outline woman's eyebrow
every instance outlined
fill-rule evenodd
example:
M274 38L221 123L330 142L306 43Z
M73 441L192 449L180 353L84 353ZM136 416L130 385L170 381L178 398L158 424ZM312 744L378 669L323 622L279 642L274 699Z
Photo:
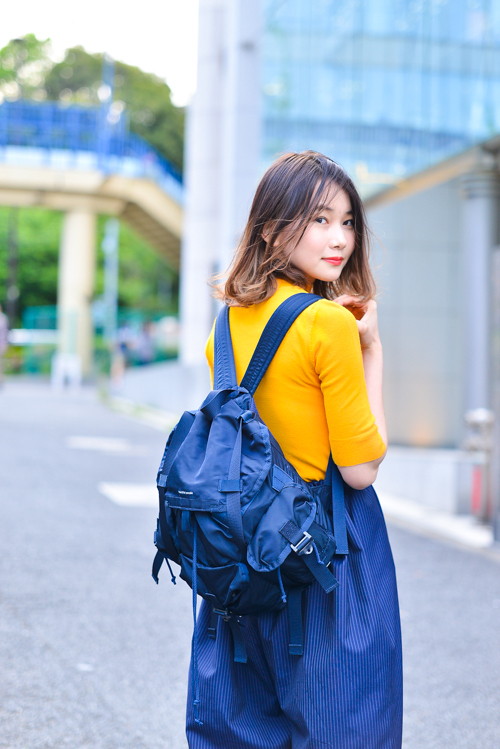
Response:
M330 212L335 212L335 209L334 209L327 204L324 204L319 206L318 205L317 212L327 211ZM353 216L354 214L352 210L352 209L344 213L345 216Z

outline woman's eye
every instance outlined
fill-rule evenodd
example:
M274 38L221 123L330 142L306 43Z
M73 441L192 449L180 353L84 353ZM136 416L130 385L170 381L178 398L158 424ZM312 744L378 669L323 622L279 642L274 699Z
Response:
M350 219L345 222L344 221L344 225L347 225L351 227L354 227L354 219Z
M324 217L318 217L316 220L316 222L321 223L326 222L326 218Z

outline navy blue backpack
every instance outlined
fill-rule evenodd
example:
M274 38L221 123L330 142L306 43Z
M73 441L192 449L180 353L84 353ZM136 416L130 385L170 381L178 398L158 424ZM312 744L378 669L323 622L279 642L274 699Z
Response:
M155 540L157 551L153 565L153 577L158 583L158 574L163 561L167 562L174 584L175 580L169 560L181 566L180 576L192 587L195 626L193 640L193 670L195 677L195 708L199 701L196 682L197 659L196 606L198 593L212 605L209 635L215 639L219 617L228 622L233 635L235 661L246 663L246 651L239 621L241 616L282 609L287 604L290 627L290 654L303 655L303 642L301 597L303 591L315 578L328 594L339 585L329 567L333 556L348 554L346 531L343 481L331 458L324 481L305 482L286 459L278 443L258 415L253 396L267 368L291 325L301 312L322 297L301 292L285 300L272 315L263 332L241 384L237 384L227 305L220 312L216 320L214 350L214 387L198 410L185 412L168 439L158 474L159 510Z

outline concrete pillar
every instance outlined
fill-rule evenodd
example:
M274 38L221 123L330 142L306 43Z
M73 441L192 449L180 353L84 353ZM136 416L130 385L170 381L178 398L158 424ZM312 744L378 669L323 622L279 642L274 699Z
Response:
M259 67L260 23L260 0L199 0L199 47L197 92L189 109L186 148L186 202L184 214L184 234L181 263L181 360L184 365L204 364L204 348L217 308L211 297L207 281L212 274L226 269L232 257L239 233L243 228L257 180L260 160L260 71Z
M227 270L240 236L245 226L258 179L261 156L261 132L262 110L260 56L261 34L261 9L259 0L230 0L226 21L226 51L227 63L224 90L221 198L221 239L219 249L219 263L221 270Z
M462 181L463 208L462 243L462 259L464 278L464 292L463 303L465 350L466 354L465 383L465 410L480 408L490 408L492 404L491 360L492 280L492 251L497 243L498 221L497 205L498 195L498 176L495 170L479 170L464 177Z
M216 269L217 250L219 241L220 207L221 118L223 67L223 40L225 24L226 0L199 0L199 23L197 91L188 109L186 141L184 223L180 274L181 362L185 365L201 364L204 360L204 347L215 312L215 305L206 282Z
M493 434L492 471L493 526L495 543L500 546L500 246L497 245L492 254L492 307L493 311L492 318L493 335L492 370L493 393L492 400L495 421Z
M498 406L495 402L493 340L493 323L495 308L493 296L495 268L493 253L498 241L498 174L494 168L478 170L462 178L463 209L462 242L462 264L464 280L463 306L466 362L465 371L465 412L475 409L495 409L497 423L499 418ZM478 464L475 469L480 478L482 495L482 517L493 517L496 540L500 535L499 457L498 445L493 444L491 448L484 446L484 462ZM495 431L498 438L498 422Z
M84 376L90 374L92 365L93 339L93 331L91 315L91 301L94 288L95 264L96 213L86 209L69 210L65 215L60 250L58 285L58 309L59 355L77 356Z

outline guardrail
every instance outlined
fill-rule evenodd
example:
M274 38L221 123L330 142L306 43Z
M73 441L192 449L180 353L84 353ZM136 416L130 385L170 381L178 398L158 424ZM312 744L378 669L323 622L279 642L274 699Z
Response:
M50 102L20 101L0 103L0 162L31 166L43 166L64 169L98 169L107 173L115 173L133 177L144 177L152 179L178 202L182 202L183 191L181 174L174 166L143 138L129 131L125 113L114 111L112 106L88 107Z

